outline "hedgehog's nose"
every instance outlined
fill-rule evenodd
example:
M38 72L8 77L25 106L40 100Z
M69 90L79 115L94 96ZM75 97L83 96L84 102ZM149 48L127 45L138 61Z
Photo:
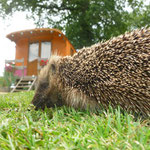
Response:
M37 96L35 96L32 101L31 103L37 108L34 109L38 110L36 109L43 109L44 105L44 97L42 96L35 97Z

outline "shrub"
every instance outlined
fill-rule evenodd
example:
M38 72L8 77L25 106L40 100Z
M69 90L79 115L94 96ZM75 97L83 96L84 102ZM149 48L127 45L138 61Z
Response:
M13 63L7 63L5 66L4 72L4 76L3 85L4 86L10 87L11 85L11 84L15 83L16 79L15 75L14 77L15 69L15 64Z

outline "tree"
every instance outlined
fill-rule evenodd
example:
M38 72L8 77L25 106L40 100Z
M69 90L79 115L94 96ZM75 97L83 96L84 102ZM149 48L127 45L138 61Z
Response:
M150 27L150 3L148 6L147 4L144 8L143 6L143 9L136 8L130 15L129 24L131 25L128 25L132 28L137 28L146 27L144 26Z
M23 1L17 0L0 0L1 15L2 13L4 17L12 14L16 11L26 11L30 12L27 16L34 19L38 27L48 27L57 28L63 31L75 47L76 49L81 48L84 46L89 46L97 42L102 40L111 38L112 36L116 36L123 33L129 29L129 18L131 18L131 14L125 9L127 5L132 8L130 9L139 8L142 6L142 2L139 2L139 0L54 0L21 0Z

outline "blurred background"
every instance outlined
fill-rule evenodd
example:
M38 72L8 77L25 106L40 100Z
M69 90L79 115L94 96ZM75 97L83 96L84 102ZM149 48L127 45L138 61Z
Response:
M85 46L89 46L100 41L109 39L112 37L122 34L127 31L130 31L137 28L147 27L150 26L150 0L76 0L72 1L68 0L29 0L0 0L0 76L3 76L4 68L4 63L5 59L15 59L15 44L5 37L8 34L20 30L38 28L56 28L62 31L68 38L76 49L79 49Z

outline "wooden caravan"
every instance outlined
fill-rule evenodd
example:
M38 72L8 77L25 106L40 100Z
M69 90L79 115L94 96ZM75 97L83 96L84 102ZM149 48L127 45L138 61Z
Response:
M25 30L14 32L7 35L7 39L8 38L16 43L16 54L15 59L24 59L25 70L24 71L24 76L30 76L35 75L35 77L38 73L39 64L37 63L42 63L38 61L41 60L45 61L43 60L49 59L52 54L56 54L61 56L72 55L76 52L76 51L65 35L59 30L55 29L43 28L38 28L40 29L35 29ZM19 69L18 71L18 75L20 75Z

